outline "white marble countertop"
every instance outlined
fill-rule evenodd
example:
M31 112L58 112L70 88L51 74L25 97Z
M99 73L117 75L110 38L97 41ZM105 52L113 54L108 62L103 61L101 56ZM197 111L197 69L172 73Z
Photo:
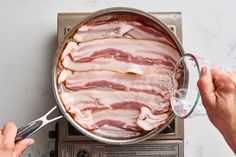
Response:
M67 1L69 0L54 1L42 0L38 1L26 0L10 0L8 1L0 0L0 17L1 21L0 30L0 101L0 124L1 128L5 121L13 121L19 126L27 123L32 120L37 118L42 115L53 106L53 98L50 90L51 74L51 62L56 49L56 28L57 12L89 12L108 7L123 6L128 7L132 7L146 11L181 11L183 19L183 38L185 50L194 53L211 60L215 63L220 64L236 70L236 20L234 20L236 13L236 1L232 0L225 1L221 0L216 1L212 0L205 1L205 0L192 1L186 0L178 1L168 0L162 1L150 0L146 1L140 0L76 0ZM185 157L233 157L234 155L224 141L222 137L219 133L211 124L207 118L199 116L185 120ZM54 127L54 123L44 128L34 135L36 142L32 147L25 152L23 156L32 157L47 157L49 152L53 147L53 141L48 140L47 135L49 129Z

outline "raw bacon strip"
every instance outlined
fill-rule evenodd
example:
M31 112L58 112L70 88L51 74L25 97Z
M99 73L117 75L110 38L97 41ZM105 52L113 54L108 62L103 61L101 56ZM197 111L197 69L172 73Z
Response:
M112 126L105 125L97 129L92 131L94 133L100 136L111 138L118 139L127 139L137 137L142 135L142 133L138 131L124 130L126 129L119 128Z
M83 112L78 112L78 111L71 114L74 116L75 121L85 128L89 130L93 130L105 125L114 126L120 128L126 129L127 130L131 130L135 131L140 130L136 123L138 117L140 113L140 111L136 109L119 109L113 110L107 109L109 110L100 110L93 112L91 110L87 110Z
M106 23L110 21L115 21L116 18L117 20L117 16L113 15L104 15L100 17L98 17L88 22L87 25L91 26L100 25Z
M165 33L157 30L153 28L145 26L137 22L130 22L129 24L135 27L130 31L127 34L131 36L136 39L151 40L159 41L171 46L174 48L176 48L176 45L175 45L173 40Z
M130 63L138 64L143 65L160 65L166 66L172 68L174 67L174 63L168 62L169 61L164 61L160 59L153 59L138 57L134 57L131 55L127 53L116 49L110 48L102 50L98 51L97 51L90 57L83 58L79 60L76 60L76 62L90 62L95 59L98 58L114 58L119 61Z
M149 131L154 129L157 128L161 127L164 123L165 124L168 119L169 115L169 113L165 113L157 115L153 115L150 110L150 109L146 107L142 107L141 109L141 113L137 121L138 126L142 128L144 130Z
M163 65L142 65L131 63L123 62L115 60L117 59L111 58L99 58L95 59L90 62L80 62L82 63L77 62L73 62L69 56L66 56L62 62L62 65L66 68L73 71L83 72L84 71L102 71L100 70L114 71L122 73L126 73L142 75L150 73L163 73L167 75L171 75L172 71L173 70Z
M68 77L72 75L72 71L63 69L60 73L57 80L58 84L59 84L65 81Z
M61 59L62 59L66 56L73 51L77 51L78 49L77 43L72 41L68 42L66 46L61 55Z
M126 33L134 38L139 39L153 40L162 42L167 44L175 48L176 48L176 46L173 41L167 34L150 27L144 25L138 22L133 22L117 21L113 21L111 22L103 22L97 25L98 24L89 25L85 25L80 27L77 32L74 36L74 40L78 42L82 42L111 37L120 37L126 34Z
M81 26L78 30L78 32L92 31L105 30L110 30L115 29L119 28L117 29L122 29L127 30L123 28L125 25L125 28L127 24L128 26L127 22L123 21L110 21L112 22L106 21L108 22L97 24L89 25L85 25ZM131 27L130 25L129 27Z
M64 87L66 86L62 83L58 85L58 91L59 93L70 92L74 92L71 90L67 89L69 88Z
M168 111L168 110L170 106L169 97L168 95L164 97L158 95L158 96L150 94L136 92L128 91L120 91L98 90L80 90L80 91L65 93L61 93L60 96L63 103L66 109L70 111L77 112L85 110L111 109L128 108L130 107L134 108L147 107L151 110L152 113L157 114L162 113Z
M78 42L83 42L98 39L112 37L120 37L132 29L132 27L131 25L127 25L125 22L121 22L116 21L112 22L109 22L104 24L98 25L85 25L79 28L77 32L74 36L74 40Z
M115 72L109 71L100 71L76 72L72 73L66 72L64 72L69 70L63 70L58 78L64 78L65 84L66 87L72 90L76 90L87 89L97 87L108 87L119 90L123 90L127 91L127 90L139 92L143 92L153 94L160 94L163 96L168 93L169 93L169 90L173 88L172 77L164 74L157 74L137 75L123 74ZM64 81L61 79L60 82ZM66 76L65 75L67 74L70 74Z
M154 41L144 40L131 39L117 38L107 38L109 39L104 39L96 40L84 43L80 43L77 50L71 52L71 55L74 61L79 61L81 62L86 61L90 61L95 58L100 57L112 56L117 57L126 57L127 61L132 62L132 59L144 60L145 62L145 59L151 62L156 63L160 63L161 60L165 63L162 64L169 64L165 62L170 62L172 66L179 60L180 56L179 52L175 49L163 43Z

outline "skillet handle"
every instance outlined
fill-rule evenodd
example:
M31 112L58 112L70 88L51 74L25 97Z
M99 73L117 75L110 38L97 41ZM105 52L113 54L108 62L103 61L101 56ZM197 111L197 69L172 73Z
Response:
M15 140L15 142L18 142L24 139L25 138L30 136L36 132L41 128L49 123L50 123L59 119L63 117L62 115L57 116L57 117L50 119L46 118L58 107L56 106L49 111L43 116L36 120L31 122L25 126L18 128Z

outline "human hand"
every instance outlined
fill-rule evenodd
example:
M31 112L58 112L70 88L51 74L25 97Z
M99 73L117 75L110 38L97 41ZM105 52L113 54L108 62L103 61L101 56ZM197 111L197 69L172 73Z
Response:
M234 152L236 155L236 73L231 72L231 73L221 70L218 69L214 69L210 70L205 67L202 68L201 76L198 82L198 85L202 100L202 102L205 108L210 121L212 122L215 127L219 130L225 139L228 144Z
M32 139L25 139L17 143L15 143L15 139L17 131L17 128L14 123L9 122L5 124L3 129L0 129L0 156L3 157L19 157L24 151L24 150L32 144L34 143L34 140Z

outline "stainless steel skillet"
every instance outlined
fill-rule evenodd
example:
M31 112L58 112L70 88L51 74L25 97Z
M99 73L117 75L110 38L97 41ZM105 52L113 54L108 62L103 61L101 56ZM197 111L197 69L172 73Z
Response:
M177 48L179 49L180 55L184 54L183 48L175 34L163 23L155 17L154 17L149 14L139 10L128 8L110 8L108 9L101 10L94 13L90 16L86 18L75 26L69 31L61 45L58 48L53 61L52 73L53 77L52 84L54 96L57 103L55 107L54 107L47 113L42 117L34 121L23 127L19 128L17 133L16 142L22 139L31 135L45 125L49 123L64 117L79 131L85 135L93 139L104 143L121 145L128 144L132 144L140 142L151 138L159 133L164 129L172 122L175 117L173 113L171 115L167 123L159 128L152 131L139 137L132 138L126 139L118 139L108 138L96 135L92 132L85 129L75 122L73 118L67 113L59 96L57 81L57 74L58 62L62 51L67 43L78 28L94 19L101 18L108 15L116 16L123 15L127 15L132 17L141 19L152 27L156 29L160 29L168 34L172 39L175 43ZM50 119L46 119L55 109L59 109L61 114L57 117Z

